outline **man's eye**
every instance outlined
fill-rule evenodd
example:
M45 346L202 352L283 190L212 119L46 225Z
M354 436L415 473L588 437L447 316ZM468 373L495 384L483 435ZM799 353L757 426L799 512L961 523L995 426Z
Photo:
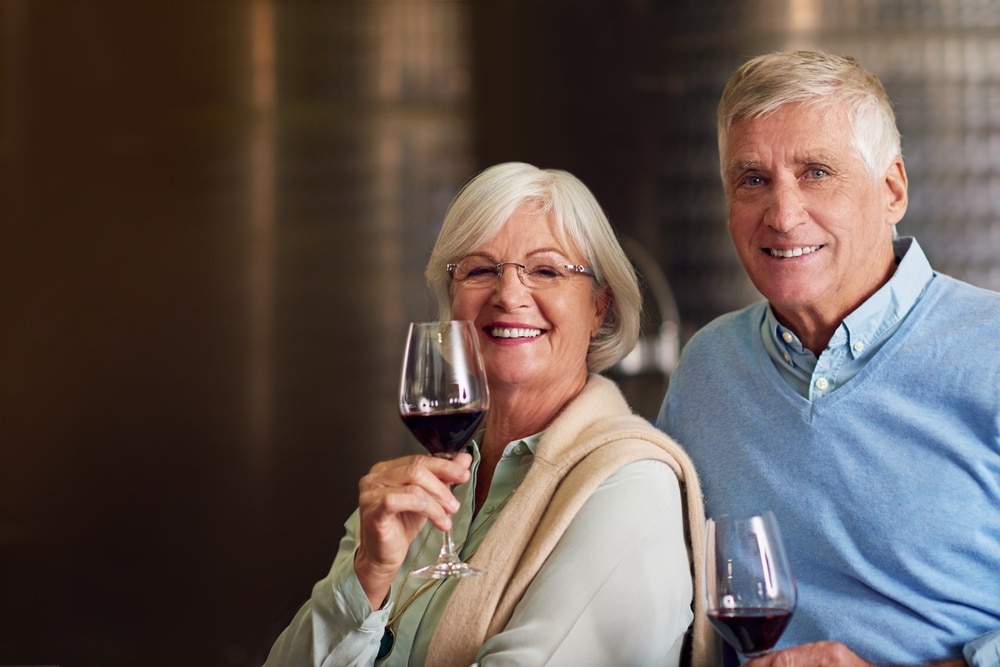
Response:
M742 181L744 185L753 186L757 186L762 185L764 181L762 177L755 175L750 175L745 177Z
M809 169L808 175L813 179L822 179L826 177L829 173L824 169L819 168Z

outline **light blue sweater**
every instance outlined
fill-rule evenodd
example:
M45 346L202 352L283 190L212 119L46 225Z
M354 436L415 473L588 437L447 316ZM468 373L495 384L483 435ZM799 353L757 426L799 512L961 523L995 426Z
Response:
M778 518L798 581L800 602L778 648L824 639L840 641L875 664L921 664L933 660L958 657L967 643L1000 629L1000 295L936 274L897 330L846 384L815 402L802 397L783 380L764 347L760 331L768 308L764 301L713 321L686 344L657 424L689 451L702 481L707 514L755 514L770 508Z

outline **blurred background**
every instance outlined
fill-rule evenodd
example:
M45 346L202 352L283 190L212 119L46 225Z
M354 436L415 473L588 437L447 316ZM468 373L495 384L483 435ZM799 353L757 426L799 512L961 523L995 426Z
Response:
M654 416L678 345L710 318L756 299L726 236L714 132L714 107L729 72L750 56L776 48L815 47L854 55L881 76L897 108L911 184L910 209L899 232L918 236L936 268L984 287L1000 288L1000 4L987 0L527 0L436 1L226 0L0 0L0 665L217 667L261 664L276 635L328 569L345 519L356 503L357 479L377 460L415 450L396 413L395 392L406 323L435 314L421 274L447 203L463 182L484 166L509 159L571 170L592 187L646 279L648 318L643 357L615 371L638 411Z

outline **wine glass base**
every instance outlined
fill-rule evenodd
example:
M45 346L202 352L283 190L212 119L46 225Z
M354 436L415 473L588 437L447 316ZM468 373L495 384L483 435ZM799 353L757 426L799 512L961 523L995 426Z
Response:
M454 561L444 560L428 566L412 571L410 575L417 578L432 579L461 578L461 577L480 576L486 574L486 570L479 569L472 567L463 561L457 560Z
M746 659L751 660L768 654L772 652L772 649L767 649L755 652L749 653L745 653L737 649L737 652Z

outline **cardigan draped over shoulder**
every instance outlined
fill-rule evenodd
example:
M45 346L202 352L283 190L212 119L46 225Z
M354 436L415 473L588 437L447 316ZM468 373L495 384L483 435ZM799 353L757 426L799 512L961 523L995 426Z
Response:
M504 629L524 593L578 511L598 485L623 465L648 458L668 463L682 485L686 524L685 536L692 563L701 558L705 520L700 488L694 467L678 444L633 412L612 380L592 374L582 392L560 413L542 435L531 469L471 559L471 565L487 570L485 577L459 581L435 632L426 663L443 667L472 665L485 640ZM695 584L692 665L711 665L712 635L702 605L702 585L700 567L692 570Z

